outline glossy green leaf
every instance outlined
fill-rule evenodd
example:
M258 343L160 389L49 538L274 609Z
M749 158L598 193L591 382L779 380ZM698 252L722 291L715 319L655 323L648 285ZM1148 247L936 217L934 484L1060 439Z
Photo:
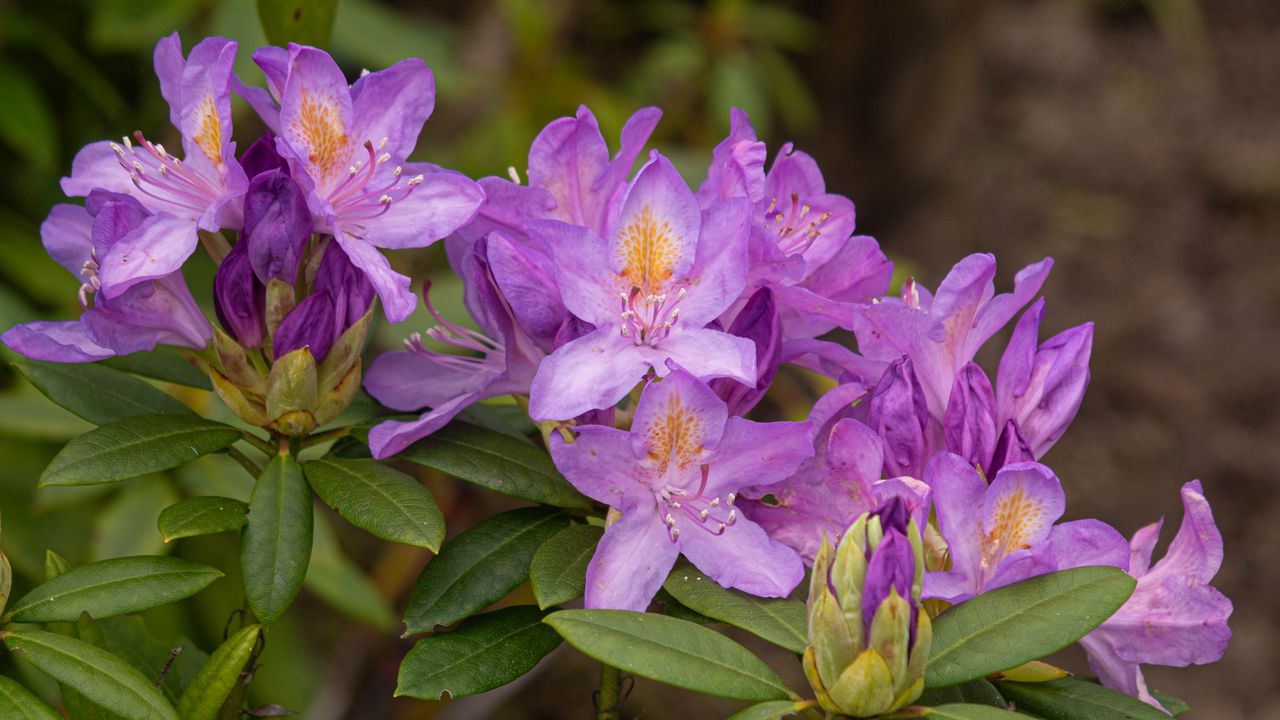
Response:
M99 425L111 423L131 417L153 414L192 414L191 410L179 401L155 387L126 373L96 364L73 364L45 362L21 358L13 363L25 377L50 400L84 419Z
M159 515L157 526L164 541L169 542L175 539L223 532L239 529L247 523L248 505L238 500L215 496L199 496L186 499L168 507Z
M750 706L730 716L726 720L778 720L793 716L800 711L796 707L799 703L788 700L780 700L776 701L768 701Z
M202 590L223 574L215 568L173 557L139 556L106 560L74 568L33 589L13 605L9 611L13 621L34 623L53 622L74 622L85 610L98 619L150 609L188 597Z
M430 491L416 479L373 460L346 460L326 457L303 464L307 481L325 503L331 506L347 521L381 539L438 551L445 535L444 518Z
M240 431L230 426L191 415L163 414L131 417L94 429L71 440L55 457L39 480L39 486L88 485L113 482L176 467L204 455L224 449L241 437Z
M206 390L212 389L208 376L172 348L159 347L152 351L111 358L99 362L98 364L128 373L175 384Z
M313 535L313 515L311 494L298 463L290 456L278 455L268 463L257 483L250 502L248 522L245 528L241 545L241 564L245 593L250 606L262 624L269 627L280 618L296 596L304 581L311 552Z
M38 630L10 631L3 639L10 652L19 653L33 666L102 707L121 716L135 720L177 720L178 716L151 681L117 656L81 640Z
M402 451L398 457L429 467L462 480L496 492L542 504L566 508L589 509L593 504L569 484L557 470L546 452L526 442L498 432L461 422L454 422Z
M0 716L9 720L62 720L62 716L37 696L10 677L0 675Z
M365 623L383 632L394 632L397 622L397 614L373 582L342 550L325 514L315 514L314 519L314 541L304 586L331 606L352 618Z
M807 644L807 616L804 604L795 600L761 598L737 591L723 588L688 563L681 563L672 572L662 587L684 606L706 617L741 628L769 642L797 653L803 653Z
M183 693L176 706L179 715L185 720L217 720L219 711L235 685L240 679L240 675L251 656L262 627L255 625L250 625L238 631L216 649Z
M562 530L542 544L535 553L530 564L529 575L533 591L539 606L544 609L551 606L561 604L582 596L585 588L585 575L589 563L603 534L603 528L584 524L576 524Z
M404 659L400 667L396 695L432 700L478 694L509 683L529 671L545 656L560 645L561 639L554 630L542 622L545 613L532 606L515 606L469 618L451 631L438 633L417 642Z
M1032 713L1046 720L1166 720L1169 716L1144 702L1125 694L1114 691L1080 678L1067 677L1043 683L1022 683L1007 681L996 682L996 686L1004 697L1020 709Z
M446 542L438 555L429 562L414 586L405 615L407 634L430 631L437 626L451 625L499 600L528 577L531 559L540 545L569 523L565 513L544 508L521 508L490 517Z
M1026 718L1031 717L1008 709L998 708L983 704L947 704L928 708L924 713L924 717L939 720L1015 720L1019 718Z
M321 47L327 46L333 29L337 0L257 0L258 16L265 34L271 44L283 46L291 42Z
M1132 577L1118 568L1097 566L1078 568L1036 577L1019 583L987 592L947 610L934 621L932 650L926 672L926 687L943 687L987 676L1051 654L1076 641L1110 617L1131 595L1136 583Z
M551 614L544 620L572 645L588 656L632 674L697 692L739 700L758 701L784 699L791 694L773 671L745 648L721 634L697 624L657 614L615 610L563 610Z

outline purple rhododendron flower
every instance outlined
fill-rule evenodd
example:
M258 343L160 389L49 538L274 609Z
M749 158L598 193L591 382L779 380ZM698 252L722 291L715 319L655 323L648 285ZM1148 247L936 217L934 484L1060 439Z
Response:
M127 136L121 144L102 141L85 146L74 158L71 175L61 181L63 191L70 196L86 196L98 189L130 195L151 213L170 217L162 232L141 233L114 243L110 251L97 256L99 293L113 299L140 282L166 277L177 271L197 247L197 229L212 231L239 225L241 208L238 201L245 191L248 182L234 154L229 83L236 52L236 42L213 36L198 43L184 60L177 32L157 43L154 59L163 97L169 102L171 123L181 132L184 156L181 160L136 133L137 146Z
M1119 536L1107 526L1091 519L1054 525L1065 510L1065 496L1058 478L1048 467L1031 461L1003 466L988 486L974 466L953 453L940 453L930 461L925 478L931 489L939 530L946 543L951 562L950 571L926 573L924 595L958 604L980 593L1059 569L1061 549L1082 543L1095 544L1097 536Z
M869 359L886 364L905 354L911 358L915 372L925 392L931 416L941 422L957 371L974 358L980 347L1006 324L1039 291L1053 264L1049 258L1018 271L1013 293L996 295L993 282L996 269L996 259L990 254L974 254L957 264L939 286L936 296L912 280L905 284L901 299L890 298L865 306L854 319L859 352Z
M1085 545L1073 544L1062 551L1063 557L1071 559L1061 567L1107 563L1098 556L1128 553L1127 570L1138 581L1136 589L1125 605L1103 624L1080 641L1089 655L1089 664L1105 686L1129 694L1167 711L1147 688L1140 664L1182 666L1215 662L1223 656L1232 633L1227 623L1233 609L1231 601L1210 584L1223 562L1223 542L1199 480L1185 484L1180 492L1185 513L1180 527L1163 558L1153 566L1151 558L1163 521L1141 528L1127 545L1121 537L1103 544Z
M369 393L389 408L405 411L431 408L414 421L385 420L371 430L368 441L375 457L387 458L445 425L467 406L484 399L506 394L527 394L543 352L520 327L511 308L496 287L488 258L489 246L504 241L496 233L476 243L462 263L460 274L466 279L466 305L482 331L465 328L445 320L431 304L424 287L424 303L439 324L427 330L426 335L437 342L469 352L479 353L479 357L438 352L428 348L418 333L405 341L406 352L383 353L372 363L364 384Z
M755 349L751 341L706 327L737 298L745 285L747 216L744 199L723 200L704 212L670 162L655 151L627 190L603 237L585 227L547 219L532 224L529 231L553 249L556 277L566 308L597 329L563 345L541 363L531 389L530 414L535 420L568 419L588 411L612 407L652 369L658 376L666 375L669 358L701 379L729 377L753 386L756 381Z
M996 387L998 426L1014 420L1035 457L1042 457L1063 434L1080 407L1089 379L1089 359L1092 347L1093 323L1087 323L1064 331L1037 345L1038 330L1044 315L1045 305L1043 297L1019 318L999 366Z
M767 597L784 597L803 579L804 565L793 550L770 538L756 522L739 515L734 503L744 479L767 482L789 476L812 451L808 423L759 423L729 416L724 402L692 375L674 366L664 379L649 383L641 395L630 432L594 425L575 427L576 438L569 444L558 433L551 436L550 451L558 468L582 493L617 510L621 516L608 526L587 571L585 606L644 611L681 553L720 585Z
M814 338L838 326L848 327L855 305L886 294L893 268L872 237L851 236L855 222L854 206L848 198L826 192L824 177L812 157L785 144L766 173L764 168L766 151L743 111L732 109L730 135L715 148L707 178L697 192L703 208L718 200L744 196L754 204L749 250L750 264L748 291L767 286L775 293L786 340Z
M395 272L377 248L410 248L427 246L472 220L485 195L478 185L463 175L430 165L404 163L434 106L434 76L421 59L404 60L388 69L364 75L350 86L332 57L320 49L292 44L286 50L264 47L253 55L267 77L270 93L237 83L237 91L244 95L278 135L277 150L289 164L291 175L306 196L316 232L332 234L352 262L366 274L382 300L388 319L395 323L407 318L417 304L408 277Z
M123 194L97 190L90 193L85 207L65 204L55 206L41 227L41 237L46 250L53 259L84 282L79 293L84 311L78 321L36 322L16 326L3 334L3 342L17 353L36 359L57 362L89 362L113 356L153 349L159 343L202 350L212 341L212 329L192 296L179 270L158 278L137 282L111 298L100 292L99 257L110 257L113 250L122 245L136 245L138 237L162 234L174 227L173 216L151 214L137 199Z
M886 465L880 437L852 416L851 404L866 395L866 386L854 383L836 387L816 403L809 417L813 429L814 457L805 461L794 474L779 483L756 485L743 490L740 505L747 516L757 522L775 539L796 550L808 565L812 563L825 535L836 542L853 519L891 498L902 498L922 528L928 516L929 487L919 480L907 477L881 478Z
M929 458L931 424L924 392L914 372L913 365L909 357L903 356L888 366L868 399L867 423L884 444L886 469L889 474L922 477L925 465Z

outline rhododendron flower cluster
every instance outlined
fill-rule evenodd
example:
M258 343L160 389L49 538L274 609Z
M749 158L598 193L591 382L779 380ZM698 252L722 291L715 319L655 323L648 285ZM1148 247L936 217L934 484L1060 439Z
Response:
M893 265L874 238L856 234L853 202L828 191L815 159L787 143L770 156L742 111L731 112L729 134L711 153L702 183L691 185L661 151L645 149L662 113L643 108L626 121L613 156L590 109L553 121L532 141L525 175L479 179L408 159L435 102L434 76L421 60L407 60L349 82L327 52L308 46L268 47L253 53L267 84L258 88L233 75L236 43L220 38L203 39L185 58L176 33L155 47L155 70L182 143L181 157L140 133L84 147L61 186L84 203L56 205L40 230L48 254L81 281L79 320L20 324L3 335L6 345L29 359L81 363L168 345L183 349L208 374L219 397L243 420L267 431L283 453L344 411L360 387L398 415L373 422L366 440L374 459L388 459L440 430L471 405L513 395L540 429L551 459L602 528L582 589L587 609L646 611L681 555L718 585L767 598L787 598L814 567L806 667L825 708L868 715L899 708L922 692L931 614L1032 578L1085 566L1118 567L1137 581L1131 598L1081 641L1102 684L1162 707L1143 680L1142 664L1184 665L1217 661L1226 649L1231 602L1211 585L1224 551L1201 482L1183 485L1184 520L1165 556L1151 562L1161 520L1127 538L1100 519L1066 519L1071 481L1041 461L1067 434L1088 386L1093 326L1087 323L1040 340L1048 303L1040 295L1054 262L1047 258L1017 271L1009 291L997 292L997 259L981 252L961 259L932 290L913 278L892 289ZM388 321L404 322L418 304L410 278L392 269L381 249L423 248L442 239L475 327L445 320L424 284L422 298L434 321L365 367L361 355L378 300ZM785 365L822 376L829 390L791 422L749 420ZM216 325L208 320L184 279L183 266L202 244L218 266L211 292ZM270 130L237 155L230 118L233 93L247 101ZM1012 323L994 375L974 358Z

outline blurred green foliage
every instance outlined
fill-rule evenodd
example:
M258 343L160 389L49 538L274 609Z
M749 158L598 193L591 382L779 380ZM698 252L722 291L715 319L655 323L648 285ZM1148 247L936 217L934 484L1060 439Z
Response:
M746 108L763 136L774 130L802 134L816 126L815 103L794 65L816 33L812 23L790 3L767 0L663 0L646 4L615 0L500 0L490 3L428 3L339 0L328 48L350 76L413 56L423 57L436 73L437 110L426 126L415 157L478 176L523 171L530 141L549 120L573 113L581 102L593 107L611 144L631 111L656 104L666 112L654 140L696 182L709 149L726 132L730 106ZM180 145L150 65L157 39L178 29L188 50L202 35L223 35L240 41L237 72L250 83L262 83L250 53L266 41L254 0L22 0L0 4L0 238L0 330L36 318L75 318L77 282L43 253L38 227L54 204L65 201L58 184L79 148L89 142L139 131L172 147ZM15 596L42 578L45 550L54 549L74 565L115 556L173 553L223 569L228 577L189 601L147 612L145 629L159 647L171 647L187 636L207 650L220 642L226 620L242 603L233 535L210 536L163 543L155 523L160 511L185 495L214 494L246 500L252 482L227 458L204 458L186 468L112 486L35 489L37 475L65 441L92 426L47 401L7 365L14 355L0 348L0 509L4 524L4 551L13 562ZM353 618L371 629L366 638L392 635L400 593L407 587L372 543L365 543L320 512L306 598L272 633L254 688L269 690L260 700L305 710L336 666L330 650ZM463 319L459 287L437 250L394 257L393 262L416 276L439 275L432 297L454 319ZM231 420L207 391L164 385L205 415ZM196 297L207 301L213 265L199 253L185 273ZM244 149L263 128L246 104L235 101L236 138ZM407 331L379 324L377 343L389 346ZM273 27L271 35L314 32L314 28ZM56 685L36 679L33 685L56 695ZM414 329L427 323L424 312L408 321ZM342 700L330 686L324 702Z

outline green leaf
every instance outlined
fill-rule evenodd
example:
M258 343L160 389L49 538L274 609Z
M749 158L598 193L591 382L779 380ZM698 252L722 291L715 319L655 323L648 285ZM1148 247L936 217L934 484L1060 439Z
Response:
M454 422L402 451L398 457L433 469L496 492L542 504L565 508L590 509L593 503L569 484L557 470L546 452L526 442L498 432L461 422Z
M156 524L165 543L181 538L218 533L239 529L247 523L248 505L238 500L215 496L199 496L186 499L170 506L161 512Z
M324 502L331 506L348 522L382 539L428 549L434 552L439 551L445 532L444 518L429 490L414 478L373 460L350 460L323 458L303 464L307 481Z
M982 704L947 704L929 708L924 713L924 717L939 720L1012 720L1016 718L1026 718L1031 717L1008 709L998 708Z
M112 712L132 720L177 720L178 716L150 680L115 655L80 640L38 630L9 631L3 640L10 652L21 653L27 662L61 683L72 688L91 701Z
M13 679L5 676L0 676L0 717L12 720L62 720L62 716L51 707L44 703L40 698Z
M249 514L241 545L241 563L245 593L250 606L262 624L269 627L279 619L299 592L305 577L313 541L313 517L311 493L303 477L302 469L293 458L287 455L278 455L268 463L257 483L249 505Z
M396 695L432 700L463 697L480 693L505 685L531 670L544 657L558 646L562 640L553 629L542 623L545 613L532 606L515 606L476 616L465 621L449 632L438 633L417 642L404 659L400 667Z
M257 0L258 16L265 34L271 44L283 46L291 42L320 47L327 47L333 28L337 0Z
M172 557L139 556L106 560L74 568L33 589L13 605L9 612L13 621L26 623L75 622L85 610L97 619L141 611L189 597L202 590L224 574L212 567Z
M366 623L383 632L393 632L397 623L396 613L376 586L342 550L331 526L324 514L314 516L314 541L304 586L334 608L359 621Z
M530 564L529 574L534 595L541 609L567 602L583 595L587 567L603 534L603 528L585 524L576 524L562 530L542 544L535 553Z
M405 615L406 634L430 631L437 626L453 624L499 600L528 577L531 559L540 545L569 523L565 513L544 508L520 508L488 518L445 543L439 554L429 562L414 586Z
M216 720L223 704L240 678L241 673L252 654L261 630L260 625L250 625L243 628L224 642L211 656L180 697L176 707L183 720Z
M73 439L56 455L39 480L39 486L90 485L117 481L176 467L204 455L224 449L241 437L240 430L224 424L189 415L162 414L131 417L92 430Z
M657 614L615 610L563 610L551 614L544 621L552 626L573 646L587 655L629 673L686 689L726 698L753 701L777 700L788 697L790 692L772 670L743 647L717 632L693 623Z
M958 703L981 704L1004 708L1007 703L992 683L985 679L978 679L969 682L938 688L926 688L914 704L929 706L942 705L950 703Z
M1108 689L1089 681L1073 677L1068 677L1041 683L1021 683L1009 681L997 681L996 685L1004 697L1020 709L1033 713L1045 720L1167 720L1169 716L1144 702L1125 694Z
M1095 566L1077 568L1041 576L988 592L948 609L934 621L932 650L926 670L926 687L943 687L987 676L1051 654L1079 639L1110 617L1131 595L1136 583L1132 577L1118 568Z
M160 690L171 703L176 703L185 687L198 672L209 656L188 638L166 634L162 638L153 633L141 615L125 615L95 621L106 640L106 648L124 660L146 677L158 678L166 666L170 669ZM172 653L175 648L181 648L181 652L174 658Z
M207 375L173 349L161 347L149 352L144 352L102 360L97 364L140 376L171 383L210 391L212 387Z
M777 720L794 715L801 710L796 707L804 704L786 700L778 700L759 703L746 708L730 716L727 720Z
M150 384L117 370L94 364L74 364L45 362L21 358L13 364L38 390L55 403L84 419L99 425L111 423L131 417L152 414L194 414L187 406Z
M741 628L767 641L796 653L803 653L807 645L807 616L805 605L798 601L782 599L766 599L723 588L688 563L681 563L671 573L663 586L682 605L712 619Z

